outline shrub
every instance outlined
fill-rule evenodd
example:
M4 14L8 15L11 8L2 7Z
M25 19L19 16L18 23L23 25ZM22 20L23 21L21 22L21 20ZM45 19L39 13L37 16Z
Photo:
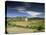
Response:
M6 24L10 25L12 24L8 23Z
M44 25L39 25L37 29L38 31L42 31L43 28L44 30Z
M11 25L14 26L16 26L16 24Z
M28 25L25 27L28 28Z

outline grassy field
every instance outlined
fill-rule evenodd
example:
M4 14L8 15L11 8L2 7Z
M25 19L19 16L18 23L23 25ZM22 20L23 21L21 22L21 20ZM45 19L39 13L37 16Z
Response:
M44 20L42 19L40 20L35 20L25 21L21 21L11 20L7 21L7 32L10 33L23 33L36 32L44 32L45 31L44 24Z

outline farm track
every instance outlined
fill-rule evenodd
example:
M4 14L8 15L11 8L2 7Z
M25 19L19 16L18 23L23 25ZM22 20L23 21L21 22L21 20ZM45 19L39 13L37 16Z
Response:
M30 29L26 28L14 27L10 27L12 28L7 28L8 33L28 33L33 32L38 30L35 29Z

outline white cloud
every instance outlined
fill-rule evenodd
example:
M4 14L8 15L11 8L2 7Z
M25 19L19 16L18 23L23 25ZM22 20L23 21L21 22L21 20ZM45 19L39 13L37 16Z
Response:
M27 13L25 12L26 8L25 8L21 6L22 7L16 7L16 9L17 11L23 13Z
M25 8L21 6L22 7L16 7L16 10L25 10L27 8Z
M40 12L28 11L27 10L27 14L31 15L31 17L38 17L36 16L42 14Z

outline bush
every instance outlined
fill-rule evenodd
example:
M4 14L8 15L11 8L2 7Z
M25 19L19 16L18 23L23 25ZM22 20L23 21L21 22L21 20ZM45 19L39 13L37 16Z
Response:
M11 25L14 26L16 26L16 24Z
M8 23L6 24L10 25L12 24Z
M28 25L25 27L28 28Z
M44 30L44 25L39 25L37 29L38 31L42 31L43 28Z

